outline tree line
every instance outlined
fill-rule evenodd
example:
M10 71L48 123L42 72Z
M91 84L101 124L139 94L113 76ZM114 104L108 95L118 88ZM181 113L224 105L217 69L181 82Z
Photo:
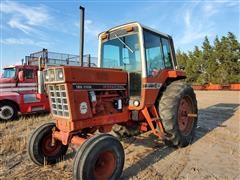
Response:
M218 84L240 83L240 44L234 34L230 32L228 32L227 36L223 36L220 38L216 37L212 45L211 45L207 36L205 38L200 49L198 46L194 46L194 50L186 52L182 52L178 49L176 55L177 56L178 66L184 69L187 75L187 79L186 80L188 83L202 85L207 83Z

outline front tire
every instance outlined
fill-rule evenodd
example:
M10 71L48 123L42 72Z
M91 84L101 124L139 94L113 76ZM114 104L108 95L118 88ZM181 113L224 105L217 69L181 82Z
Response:
M183 82L179 81L175 81L168 85L166 89L163 93L158 103L158 111L164 127L165 131L167 134L165 138L167 144L180 147L184 147L190 144L193 140L194 136L194 132L197 125L197 113L198 113L196 96L191 86L190 86Z
M18 112L16 107L13 103L9 102L4 102L0 103L0 120L13 120L17 118L17 114Z
M121 175L123 169L124 161L125 157L123 148L120 142L116 138L111 135L107 134L102 134L95 136L90 139L86 140L83 144L79 149L75 157L73 167L73 175L74 179L81 180L89 179L94 180L100 180L104 179L113 180L118 179Z
M52 143L52 130L55 125L54 123L46 123L37 128L32 134L29 141L28 148L28 153L30 158L35 164L39 165L50 164L54 164L61 160L62 156L66 154L68 147L68 146L62 144L62 142L58 140L55 140L55 144L54 145L50 144Z

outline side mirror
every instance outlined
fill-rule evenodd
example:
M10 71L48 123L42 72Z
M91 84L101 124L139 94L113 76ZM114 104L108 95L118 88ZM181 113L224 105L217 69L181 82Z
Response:
M185 70L185 66L181 65L179 65L179 69L181 70Z
M19 82L23 82L24 80L24 75L23 70L22 70L18 72L18 78Z

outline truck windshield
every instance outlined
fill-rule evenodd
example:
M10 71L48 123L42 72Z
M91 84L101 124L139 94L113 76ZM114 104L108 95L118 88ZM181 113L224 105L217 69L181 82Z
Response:
M139 48L139 42L138 35L136 34L130 34L132 35L128 35L120 37L119 38L116 34L115 38L107 41L102 44L101 61L101 67L106 68L113 68L122 69L129 72L134 72L141 71L140 53Z
M3 73L2 78L11 78L15 77L16 72L15 68L8 68L4 69Z

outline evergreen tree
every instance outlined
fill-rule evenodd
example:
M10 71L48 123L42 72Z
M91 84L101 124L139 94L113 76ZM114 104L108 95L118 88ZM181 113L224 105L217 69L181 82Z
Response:
M187 82L195 84L216 83L222 84L233 83L240 83L240 44L237 40L235 35L230 32L226 36L222 36L220 40L217 36L216 36L212 47L206 35L202 45L202 50L195 46L194 50L187 53L181 52L179 49L176 54L179 67L184 66L187 76Z
M218 76L216 82L221 84L228 83L239 83L240 79L240 61L239 63L240 55L240 45L236 38L233 34L229 32L227 36L223 36L220 41L216 41L215 44L215 56L217 57L219 65L217 70L216 73Z
M203 76L202 74L204 83L206 83L213 82L214 76L214 72L216 69L216 60L214 59L213 52L213 48L210 44L209 40L208 40L207 36L206 36L203 43L202 47L203 51L203 57L201 61Z
M181 68L185 69L187 62L189 58L187 54L183 52L182 52L179 50L177 50L176 57L178 63L178 67Z
M187 81L191 83L198 83L203 84L204 82L204 80L202 76L202 66L201 62L202 58L202 51L197 47L199 46L195 46L194 50L193 52L189 52L189 61L187 63L186 69L187 77Z

